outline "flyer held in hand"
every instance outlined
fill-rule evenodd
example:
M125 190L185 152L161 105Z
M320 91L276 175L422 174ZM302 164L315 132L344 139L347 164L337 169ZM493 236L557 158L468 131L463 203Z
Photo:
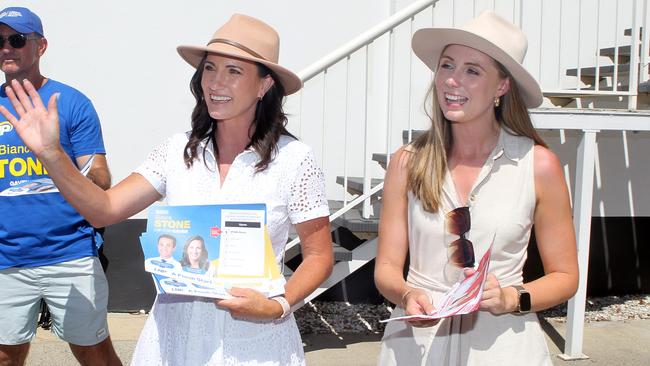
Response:
M481 299L486 278L488 273L491 250L491 245L480 261L477 269L473 274L454 284L435 306L436 310L433 314L412 315L396 317L379 321L384 322L399 320L411 320L415 321L420 320L428 320L444 318L456 315L467 314L475 311L479 309Z
M145 260L145 270L153 274L153 279L158 293L176 294L217 298L230 298L227 289L234 287L252 288L269 297L283 294L285 281L276 262L266 224L266 206L262 204L229 204L223 205L171 206L156 206L149 209L147 229L140 238Z

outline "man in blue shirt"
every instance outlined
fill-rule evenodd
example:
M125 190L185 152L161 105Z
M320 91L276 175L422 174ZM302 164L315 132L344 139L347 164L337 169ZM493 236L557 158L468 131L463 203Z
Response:
M121 365L110 340L107 325L108 285L97 256L97 248L101 243L101 236L65 200L52 183L45 168L24 144L8 122L0 118L0 210L3 214L0 220L0 283L3 289L0 293L0 364L23 365L29 349L29 343L35 335L39 305L42 298L48 304L52 317L52 331L68 343L77 360L84 365ZM12 7L0 11L0 68L5 76L5 84L0 89L0 104L15 112L7 97L4 86L14 80L30 80L44 100L59 92L58 102L62 145L71 159L81 168L90 160L90 168L86 176L103 189L109 188L111 183L98 116L90 100L76 89L41 75L39 63L48 46L39 17L26 8Z

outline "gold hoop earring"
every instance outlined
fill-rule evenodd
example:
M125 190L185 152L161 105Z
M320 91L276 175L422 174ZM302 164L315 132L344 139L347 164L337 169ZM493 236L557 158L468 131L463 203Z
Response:
M494 99L494 103L495 107L496 108L500 106L500 99L499 97L495 97Z

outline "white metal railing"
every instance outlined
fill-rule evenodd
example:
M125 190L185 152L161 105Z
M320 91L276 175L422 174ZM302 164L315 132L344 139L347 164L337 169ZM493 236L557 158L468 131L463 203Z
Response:
M379 24L370 29L300 72L299 75L305 84L318 76L322 76L322 121L326 121L328 101L327 97L328 79L328 73L331 68L340 63L345 63L346 71L346 76L343 99L345 100L345 116L344 131L348 131L349 120L348 107L350 91L350 65L354 54L358 52L363 53L364 66L362 72L365 77L361 85L363 92L360 100L362 115L361 119L363 142L363 156L368 157L373 153L369 148L368 139L372 138L371 128L368 123L368 95L371 91L369 84L373 78L369 54L370 48L376 40L388 34L389 50L389 56L393 49L392 47L394 40L391 34L395 28L407 21L413 21L413 16L434 5L438 0L419 0L406 7ZM370 166L373 162L368 158L364 158L361 175L363 188L361 194L364 198L363 203L363 218L369 218L371 214L370 198L372 170ZM337 175L343 176L343 193L340 199L347 208L349 180L348 167L347 135L345 135L343 146L342 173ZM388 76L389 90L392 77L392 65L389 65ZM323 151L330 142L322 141ZM385 104L390 111L390 100ZM301 102L301 120L303 107ZM327 155L324 151L321 155ZM380 189L374 189L375 193Z
M393 15L386 20L375 26L339 48L322 59L314 63L298 73L298 75L305 83L317 75L323 72L335 64L349 56L363 47L371 44L372 42L386 33L391 31L396 27L423 10L435 4L439 0L418 0Z
M642 18L642 29L641 40L640 53L639 82L647 82L650 78L650 71L648 67L650 60L649 46L650 38L650 30L648 29L650 26L650 6L648 6L648 2L647 0L643 2L642 11L640 15Z
M383 182L374 187L366 194L360 195L353 200L349 202L334 213L329 216L330 222L331 222L340 217L351 209L357 206L361 203L375 195L378 192L383 189ZM286 251L294 247L300 243L300 240L297 236L286 244L285 249Z
M538 1L542 18L539 22L540 26L539 50L537 64L537 79L544 81L544 73L549 72L543 68L544 51L557 48L557 62L555 83L542 82L543 90L547 97L564 96L577 99L575 107L582 107L580 98L618 96L626 98L627 103L620 105L621 109L637 109L638 83L648 81L648 41L650 40L647 28L649 18L647 0L606 1L596 0L581 0L577 2L562 1L559 6L553 6L554 16L559 19L556 39L543 39L547 31L540 25L545 24L543 3ZM576 26L574 38L566 37L567 33L571 35L571 31L565 32L563 27L566 18L573 18ZM622 56L620 46L630 46L629 62L619 62ZM608 47L613 53L610 60L604 60L600 51ZM577 7L567 15L565 9L571 6ZM576 76L567 78L569 67ZM630 37L625 38L627 31Z

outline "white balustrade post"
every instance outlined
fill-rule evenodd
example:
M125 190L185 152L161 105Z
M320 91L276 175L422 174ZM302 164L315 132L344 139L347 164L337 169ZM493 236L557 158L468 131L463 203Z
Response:
M368 198L363 202L362 211L362 217L367 220L371 214L371 198L367 195L371 188L370 155L369 143L370 139L369 135L370 131L368 124L368 117L369 103L368 98L369 82L371 75L369 57L369 45L365 45L365 64L364 97L364 111L363 120L364 126L363 167L363 195Z
M640 42L639 15L637 10L638 0L633 0L632 23L630 52L629 69L629 79L628 84L629 86L628 109L633 110L637 109L637 98L638 92L639 72L641 68L639 60L644 58L638 56L641 49Z
M650 16L648 4L648 0L643 0L642 22L641 43L640 61L639 76L639 82L641 83L649 81L648 68L648 63L650 62L650 58L648 52L649 48L650 36L650 32L647 27L650 26Z
M596 136L599 130L584 130L578 149L576 170L573 212L574 227L576 232L579 273L579 283L577 292L568 302L567 330L564 353L559 355L560 359L568 360L585 359L589 357L582 353L586 297L591 221L596 144Z

